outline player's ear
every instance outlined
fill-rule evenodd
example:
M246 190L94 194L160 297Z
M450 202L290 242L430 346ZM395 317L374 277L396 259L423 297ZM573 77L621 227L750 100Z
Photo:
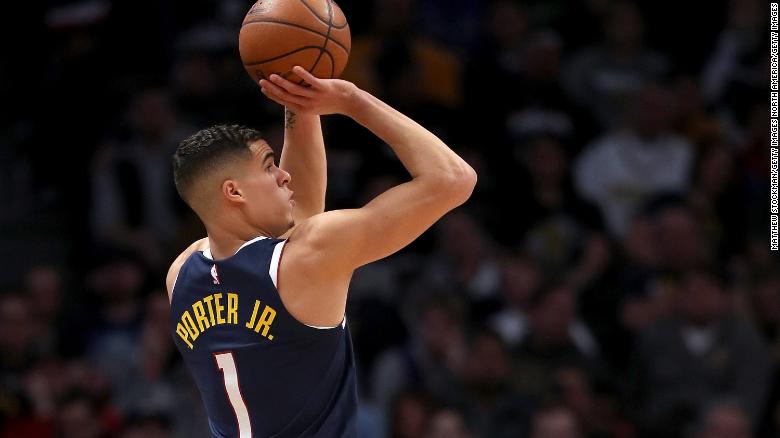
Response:
M236 181L231 179L223 181L222 188L222 193L225 198L229 201L234 202L244 202L243 194Z

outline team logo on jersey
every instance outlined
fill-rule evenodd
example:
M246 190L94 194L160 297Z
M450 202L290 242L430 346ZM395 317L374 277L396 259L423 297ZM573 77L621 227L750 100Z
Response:
M220 281L217 269L216 264L214 264L211 269L211 274L213 278L213 282L215 285L219 285L220 283Z

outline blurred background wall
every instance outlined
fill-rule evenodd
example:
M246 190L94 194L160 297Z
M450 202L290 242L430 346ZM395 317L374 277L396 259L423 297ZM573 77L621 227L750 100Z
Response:
M340 0L353 31L353 49L345 77L429 127L467 159L481 176L474 197L401 253L355 273L347 312L358 357L361 437L708 438L776 437L780 426L780 265L768 248L768 5L757 0L716 0L704 2L581 0ZM264 98L243 70L237 52L237 32L250 0L58 0L8 4L0 31L0 323L0 437L206 437L208 429L197 391L171 342L163 278L170 261L190 242L205 235L201 225L175 194L169 160L179 141L196 130L218 122L238 122L263 130L273 148L282 146L282 109ZM387 146L347 118L331 115L324 120L329 166L328 209L358 206L408 177Z

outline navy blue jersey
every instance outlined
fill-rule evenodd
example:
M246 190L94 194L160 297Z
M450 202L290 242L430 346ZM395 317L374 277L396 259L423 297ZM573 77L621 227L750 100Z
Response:
M212 260L209 252L195 252L183 263L173 286L171 308L171 328L174 340L198 386L208 415L213 437L355 437L357 401L355 367L350 335L345 321L335 328L316 328L302 324L287 312L277 292L276 279L279 261L286 241L261 237L248 242L233 256L219 261Z

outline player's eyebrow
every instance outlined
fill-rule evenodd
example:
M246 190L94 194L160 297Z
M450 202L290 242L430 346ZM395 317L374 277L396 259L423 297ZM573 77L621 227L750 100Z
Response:
M261 162L264 163L270 158L273 160L275 157L275 153L272 151L267 151L262 158Z

